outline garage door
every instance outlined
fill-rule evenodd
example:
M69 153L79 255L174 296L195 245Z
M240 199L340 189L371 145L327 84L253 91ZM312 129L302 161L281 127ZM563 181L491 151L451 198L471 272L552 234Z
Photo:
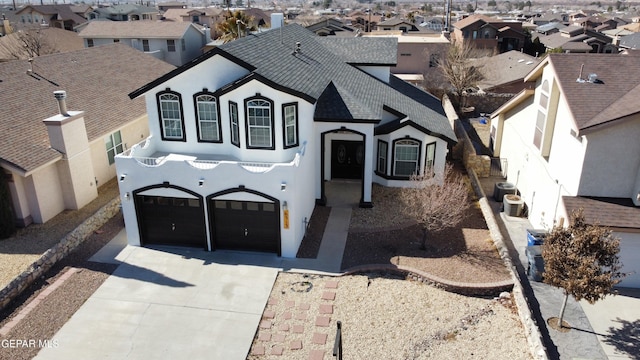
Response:
M279 208L278 203L223 200L211 200L210 209L213 209L214 244L216 249L230 249L272 252L279 253L280 236L279 231Z
M206 248L206 233L202 200L190 198L164 197L156 196L136 195L136 207L138 214L142 241L143 245L152 244L176 245Z

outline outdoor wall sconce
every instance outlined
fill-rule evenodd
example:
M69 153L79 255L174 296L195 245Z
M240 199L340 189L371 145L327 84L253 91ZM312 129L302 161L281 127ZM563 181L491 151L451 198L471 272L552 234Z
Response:
M124 197L126 200L130 200L130 193L128 192L127 191L124 195Z
M201 178L198 182L198 186L201 187L203 187L204 183L204 178Z
M282 182L281 185L281 191L285 191L287 186L286 182Z
M125 179L127 175L125 174L121 174L119 179L121 183L122 182L125 180Z

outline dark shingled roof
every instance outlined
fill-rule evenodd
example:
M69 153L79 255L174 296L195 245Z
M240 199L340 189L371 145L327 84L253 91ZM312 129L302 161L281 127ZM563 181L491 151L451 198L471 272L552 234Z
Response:
M26 59L0 63L0 102L4 106L0 123L0 161L16 167L26 172L30 171L60 157L60 153L51 149L46 127L42 121L59 113L57 103L53 95L55 90L66 90L68 109L74 111L85 111L85 124L90 141L100 138L131 121L147 113L143 98L132 101L127 97L127 92L146 83L171 70L174 66L122 44L111 44L71 52L40 56L33 63L34 78L26 73L30 66Z
M343 38L319 37L320 43L335 54L343 58L345 62L350 64L367 65L397 65L397 38L382 38L360 37Z
M614 120L640 112L640 60L640 56L636 55L590 54L549 54L550 63L556 73L559 85L574 117L579 130L583 130ZM582 78L587 79L590 74L597 74L598 81L594 83L576 81L580 75L582 65L584 65L582 72Z
M388 108L406 116L418 125L446 141L455 143L456 137L442 109L441 103L431 96L413 87L409 94L402 93L395 77L391 77L392 84L386 83L347 63L341 54L336 55L333 51L336 47L324 45L330 40L341 40L337 38L323 38L297 24L292 24L283 27L255 34L227 43L174 71L132 92L129 96L135 98L152 88L218 54L242 63L245 68L293 93L305 95L306 99L316 103L316 119L380 121L383 116L383 109ZM391 49L381 49L392 44L388 39L372 39L365 40L374 47L365 51L370 54L372 64L385 63ZM329 109L336 104L340 104L339 109ZM296 52L296 43L300 43L300 51ZM397 52L394 42L391 51ZM419 91L424 95L416 95Z
M293 24L281 28L249 36L220 46L222 50L254 66L255 72L287 88L307 94L317 100L332 81L341 94L349 94L342 99L354 118L364 115L363 109L378 119L382 119L383 107L386 106L404 114L418 124L449 141L455 141L456 137L446 117L442 115L440 103L437 108L430 108L401 93L389 85L348 64L323 44L331 38L318 37L312 32L297 24ZM388 46L390 42L384 39L370 52L373 56L378 53L387 54L381 48L382 44ZM300 53L294 53L296 43L300 43ZM393 52L397 51L394 45Z
M636 229L640 228L640 208L635 206L630 199L614 198L588 197L579 197L563 196L562 199L566 209L569 214L573 211L582 208L587 223L592 224L597 224L611 228L626 229Z

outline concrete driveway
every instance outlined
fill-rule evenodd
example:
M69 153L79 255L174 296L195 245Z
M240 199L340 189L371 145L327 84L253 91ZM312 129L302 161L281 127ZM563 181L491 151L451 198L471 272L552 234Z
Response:
M118 268L57 333L52 340L58 346L41 350L36 359L221 359L229 360L246 358L278 271L277 267L223 263L215 261L219 254L191 249L173 248L169 251L137 247L123 248L116 243L106 247L95 256L100 260L109 261L123 261ZM266 262L277 260L275 255L260 254ZM118 237L125 237L124 230Z

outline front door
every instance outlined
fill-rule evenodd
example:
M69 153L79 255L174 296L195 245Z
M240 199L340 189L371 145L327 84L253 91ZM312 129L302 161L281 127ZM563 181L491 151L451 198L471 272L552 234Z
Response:
M331 140L331 179L361 179L364 157L364 147L362 141Z

